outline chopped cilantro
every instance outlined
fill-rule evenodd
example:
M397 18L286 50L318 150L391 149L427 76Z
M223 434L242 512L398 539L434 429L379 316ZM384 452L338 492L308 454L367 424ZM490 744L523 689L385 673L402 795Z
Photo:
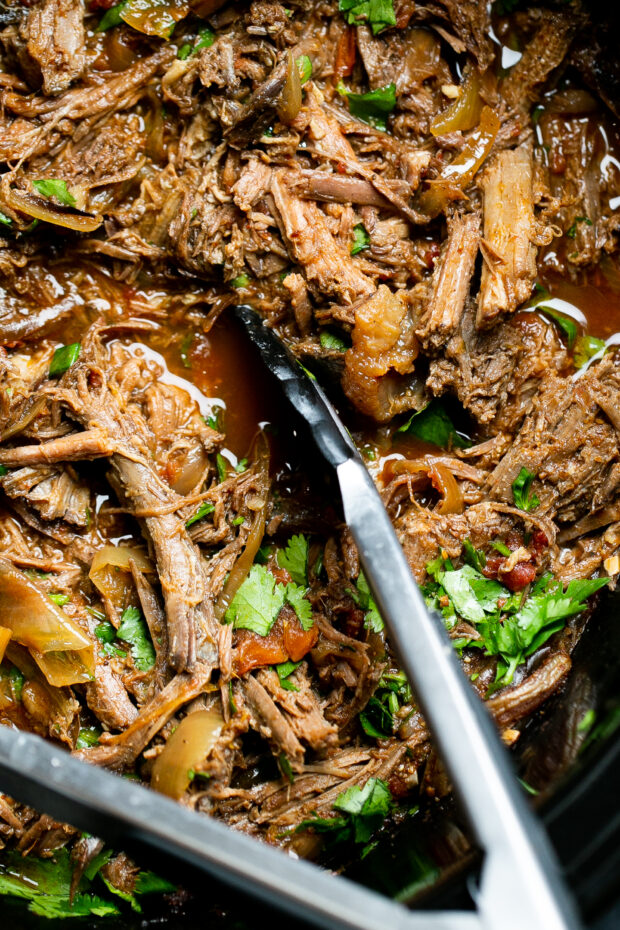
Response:
M148 671L155 663L155 651L152 644L147 624L139 609L135 607L127 607L121 616L121 623L117 632L118 638L128 642L131 647L131 652L136 668L141 671Z
M296 63L299 72L300 80L302 85L309 81L312 76L312 63L310 59L307 55L302 55L297 58Z
M387 130L387 115L392 112L396 104L396 85L392 83L385 87L376 89L365 94L357 94L349 91L341 80L337 86L338 93L347 99L350 113L359 119L383 131Z
M121 14L127 4L128 0L124 0L107 10L95 30L95 32L102 32L119 25L123 22Z
M577 224L584 223L588 226L593 226L592 221L588 217L584 216L577 216L574 221L567 231L566 234L567 237L573 239L575 238L577 231Z
M286 602L293 608L304 631L310 630L313 624L312 609L310 603L305 597L306 589L290 582L286 587Z
M11 665L9 672L9 677L12 694L15 702L20 702L22 697L22 691L25 678L21 671L16 666Z
M218 482L221 483L226 480L228 474L229 464L227 460L220 454L222 453L217 453L216 458L216 464L218 476Z
M66 372L78 359L80 352L80 343L75 343L57 348L54 353L51 360L49 370L49 377L55 377L60 376Z
M37 192L48 199L53 198L63 205L74 207L77 204L75 199L68 189L66 181L58 179L43 179L32 181L32 185Z
M57 593L50 593L48 596L56 605L61 607L68 603L70 599L69 595Z
M184 368L191 369L192 366L190 358L190 352L194 337L193 333L187 333L183 338L180 345L180 357Z
M350 249L350 254L353 256L370 248L370 236L362 222L353 226L353 243Z
M518 780L524 790L529 794L536 797L539 793L539 791L531 786L531 785L522 778L518 778Z
M4 476L8 474L8 470L5 466L0 464L0 477Z
M437 399L433 399L421 410L416 413L404 424L397 431L412 435L445 449L464 448L472 444L457 432L441 401Z
M290 675L298 668L302 661L294 662L289 660L274 667L278 675L280 685L284 690L299 691L299 688L292 682L288 680Z
M345 352L351 346L346 343L344 339L329 330L325 329L320 332L319 338L322 348L334 351Z
M83 749L88 748L98 744L101 731L97 726L89 726L80 729L76 743L76 749Z
M526 512L530 512L534 510L539 506L540 502L537 496L531 492L532 482L536 476L533 472L529 471L526 467L522 467L518 475L512 484L512 489L513 499L516 507Z
M12 226L12 220L2 212L0 210L0 224L8 226Z
M594 356L606 347L606 343L602 340L592 336L586 335L582 335L576 341L573 356L573 361L577 369L582 367Z
M389 787L383 780L376 778L369 778L363 788L355 785L340 794L334 803L333 808L339 815L329 818L313 817L300 823L294 831L311 830L317 833L329 834L332 842L352 842L366 844L395 806Z
M235 466L235 472L242 473L247 470L248 466L248 458L241 458Z
M392 710L387 701L383 701L374 694L369 700L365 708L359 715L359 721L365 733L372 738L381 739L385 739L391 737L393 733L394 723Z
M188 528L206 516L214 512L215 508L211 502L204 500L196 511L186 522L185 526Z
M232 287L238 289L247 288L250 283L251 279L246 273L243 273L232 279L231 284Z
M551 308L541 305L537 305L537 310L543 313L551 319L566 336L568 348L571 349L575 342L578 332L578 325L573 319Z
M104 619L95 629L95 635L102 645L102 651L105 656L109 657L116 656L124 658L126 656L126 652L122 650L115 645L117 636L115 628L109 621ZM96 614L100 617L106 616L97 610Z
M211 47L215 41L216 35L208 28L204 28L199 34L199 38L193 49L194 56L199 51L205 48Z
M471 565L475 569L480 572L482 571L486 564L486 558L483 551L475 549L470 539L466 538L463 542L464 557L467 563Z
M278 761L280 768L285 776L287 777L291 784L294 782L294 775L292 767L290 761L284 752L281 752L278 757Z
M455 571L447 560L439 558L427 564L427 573L434 579L425 586L424 591L429 605L437 607L440 599L449 598L449 606L443 608L444 620L449 629L453 627L458 615L476 626L476 638L452 640L456 649L471 646L483 649L486 656L498 656L497 676L488 693L511 683L514 670L553 635L564 627L566 619L584 610L588 598L607 583L607 579L573 580L564 588L561 582L547 574L534 585L529 596L523 601L519 594L514 595L499 582L486 578L469 564Z
M365 627L376 633L381 632L384 628L384 624L375 602L371 594L367 581L363 572L360 572L356 583L357 593L357 602L359 607L365 611Z
M511 555L511 551L507 545L502 541L497 539L492 541L491 544L492 547L503 556L508 557Z
M242 525L245 521L245 517L241 515L239 515L233 519L232 524L233 526L237 526Z
M177 54L177 58L180 60L185 60L189 57L192 52L193 48L190 43L185 43L178 49Z
M307 537L301 534L292 536L285 548L278 550L277 557L278 566L288 571L294 583L305 587L308 583L308 563L309 543Z
M393 0L339 0L339 9L344 15L348 25L356 25L362 22L367 22L371 27L374 35L391 26L396 25L396 18Z
M591 707L582 717L577 726L577 731L580 733L588 733L592 728L596 719L596 711Z

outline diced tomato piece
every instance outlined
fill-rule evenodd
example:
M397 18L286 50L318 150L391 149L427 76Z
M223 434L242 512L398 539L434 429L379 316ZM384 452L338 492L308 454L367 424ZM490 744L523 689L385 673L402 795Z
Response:
M233 668L236 674L241 675L255 668L282 663L290 660L299 661L313 648L318 638L318 630L315 624L307 632L303 629L295 613L291 608L284 607L269 634L265 636L246 630L238 630L237 635L237 643L233 653Z
M357 47L355 29L351 26L347 26L343 31L338 42L336 53L336 58L334 68L334 80L336 84L341 78L350 76L353 70L355 64Z
M501 580L509 590L513 592L520 591L533 581L536 576L536 566L529 562L520 562L509 572L502 575Z

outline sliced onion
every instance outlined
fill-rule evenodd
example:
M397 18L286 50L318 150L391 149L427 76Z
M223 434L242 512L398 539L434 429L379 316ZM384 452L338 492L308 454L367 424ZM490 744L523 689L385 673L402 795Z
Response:
M79 232L90 233L97 229L103 221L103 217L79 211L74 208L54 203L36 195L6 187L3 191L3 195L7 204L13 209L36 219Z
M12 631L6 627L0 626L0 663L2 662L8 642L10 641L12 635Z
M49 683L58 687L92 680L95 666L94 647L87 634L65 613L50 600L26 575L5 559L0 558L0 616L16 641L27 647Z
M220 713L214 710L203 710L188 714L177 727L167 741L162 752L155 761L152 772L152 788L174 799L179 799L184 795L192 779L192 771L199 768L215 745L224 725L224 721Z
M127 546L116 546L112 544L107 544L96 552L91 565L90 576L92 581L92 576L106 566L113 566L131 573L130 561L134 562L137 568L143 573L153 573L155 569L151 561L141 549Z
M478 124L481 114L482 102L479 95L480 89L480 77L476 68L471 67L465 74L460 94L451 104L434 119L430 126L431 133L435 136L439 136L452 132L469 130Z
M459 486L450 470L444 465L435 461L429 469L428 474L433 486L442 496L442 500L437 506L436 511L442 514L462 513L463 509L463 497Z
M301 108L302 102L302 92L301 81L298 68L295 63L291 49L287 51L287 66L285 83L282 89L278 106L278 115L283 123L288 124L292 122L297 116Z
M18 419L11 424L5 431L0 434L0 441L4 442L7 439L23 431L45 407L46 399L44 396L40 396L33 402L27 401L24 405Z
M185 17L189 11L189 4L183 0L128 0L120 14L122 20L136 30L147 35L153 35L165 39L169 39L176 23Z
M459 513L463 512L463 497L459 486L448 466L435 460L421 459L417 460L398 460L391 463L392 475L424 473L438 492L443 496L436 509L440 514Z
M154 566L141 549L107 544L95 553L88 576L93 584L105 598L109 600L114 607L120 609L126 604L128 592L133 589L130 560L134 562L139 571L151 574L154 570Z
M472 180L491 150L500 127L499 117L489 106L483 106L478 128L470 134L464 147L443 170L439 179L429 182L431 188L425 191L420 198L420 208L431 217L437 216L451 200L460 199L463 190Z
M256 514L245 544L244 551L234 565L214 606L215 615L218 620L222 619L237 591L249 573L263 538L265 528L269 478L269 447L263 433L258 438L258 451L256 459L259 473L260 483L264 488L264 502L262 507Z
M60 687L52 686L38 668L28 650L12 641L7 647L6 656L11 663L18 668L25 678L24 691L30 690L31 696L37 695L43 717L47 717L48 726L54 725L55 735L72 747L73 743L70 732L75 721L78 705L71 692Z

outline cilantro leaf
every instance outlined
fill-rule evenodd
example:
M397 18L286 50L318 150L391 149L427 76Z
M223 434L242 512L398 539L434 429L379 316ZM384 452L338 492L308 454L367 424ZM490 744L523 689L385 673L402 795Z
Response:
M458 614L465 619L473 623L483 622L486 614L495 612L498 608L498 599L510 599L510 592L502 585L496 581L486 578L469 564L458 570L444 572L439 575L439 582L443 587L450 598Z
M108 620L104 620L98 624L94 631L95 635L102 645L102 650L103 654L109 657L114 656L125 657L126 653L116 646L116 631L113 625Z
M374 35L388 27L396 25L396 19L393 0L339 0L339 9L344 15L348 25L356 25L360 22L366 21L371 27Z
M550 318L566 336L568 348L572 348L578 333L578 326L575 320L570 317L551 308L543 305L537 305L536 309Z
M227 460L218 452L216 455L216 463L218 478L218 482L221 483L225 481L228 475L229 464Z
M310 630L313 624L312 609L310 603L305 597L306 589L299 586L293 583L286 584L286 602L293 608L304 631Z
M117 634L118 638L130 643L132 656L137 669L141 671L148 671L155 663L155 651L152 644L147 624L138 608L134 607L129 607L123 612Z
M237 629L247 629L257 633L262 636L268 635L285 601L286 589L284 585L276 584L276 579L264 566L254 564L251 569L249 574L236 593L225 614L225 621L232 624Z
M65 373L77 360L79 356L81 347L79 342L74 344L66 345L60 347L55 350L50 363L49 372L49 377L58 377Z
M70 599L69 595L58 593L51 593L47 596L58 606L61 607L67 604Z
M88 748L98 744L101 731L97 726L88 726L80 729L76 743L76 749L83 749Z
M374 696L369 699L365 708L359 715L359 720L363 730L368 736L378 739L385 739L391 737L393 732L393 716L390 707L382 702L378 697Z
M349 91L341 80L337 86L338 94L347 98L350 114L384 132L387 128L387 115L392 112L396 104L396 85L392 83L382 88L378 88L365 94L357 94Z
M318 833L329 833L333 842L352 841L356 843L366 844L374 833L381 825L394 806L392 795L388 786L383 780L376 778L369 778L363 788L355 785L340 794L333 805L333 810L339 812L342 816L327 818L314 817L303 821L297 826L295 832L310 829Z
M297 662L289 661L276 665L275 669L278 675L279 683L284 690L295 691L299 691L299 688L292 682L288 680L290 676L296 669L301 664L301 660Z
M412 435L445 449L464 448L472 444L458 433L440 400L434 398L421 410L416 413L404 424L397 431Z
M593 226L592 221L586 216L577 216L567 231L566 234L567 237L573 239L576 237L577 229L577 224L582 223L588 226Z
M279 566L287 571L296 585L307 586L308 582L308 563L309 543L308 538L301 534L292 537L285 548L278 550L277 557L277 562Z
M341 336L334 334L329 330L325 329L320 332L319 338L321 346L326 349L335 351L344 352L350 347Z
M533 472L529 471L526 467L522 467L517 477L512 484L513 499L516 507L526 512L530 512L534 510L539 506L540 502L537 496L531 492L532 482L536 476Z
M58 179L42 179L32 181L32 185L37 192L48 199L53 198L61 204L72 207L76 206L76 202L75 198L68 189L66 181Z
M353 256L361 252L369 249L371 241L370 236L362 222L353 226L353 243L350 249L350 254Z
M85 890L89 883L83 878L71 904L70 895L73 868L69 851L65 848L54 851L54 857L50 859L43 859L33 856L23 857L18 852L12 851L4 852L0 870L0 893L24 899L29 902L28 909L33 913L46 918L64 918L94 916L101 917L115 915L120 913L115 905Z
M476 550L470 539L466 538L463 542L464 557L467 563L471 565L475 569L480 572L486 565L486 556L482 550Z
M376 633L381 632L384 628L384 624L376 604L371 594L367 581L363 572L360 572L356 583L357 591L357 603L365 612L365 627Z
M0 211L0 224L7 226L11 226L12 222L11 218L10 218Z

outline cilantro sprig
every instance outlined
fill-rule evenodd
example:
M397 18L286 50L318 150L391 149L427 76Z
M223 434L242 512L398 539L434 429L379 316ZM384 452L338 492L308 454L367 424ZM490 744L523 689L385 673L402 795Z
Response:
M295 584L305 586L308 582L308 563L309 543L308 538L301 534L291 536L290 541L284 549L280 549L277 554L277 562L279 566L287 571Z
M76 203L75 198L68 189L66 181L59 179L53 179L32 180L32 185L38 193L48 199L54 199L63 205L75 207Z
M425 585L424 591L428 605L442 611L447 629L453 629L460 617L475 626L476 636L454 638L453 645L460 650L466 647L481 648L486 656L498 656L497 675L489 693L511 683L516 668L538 649L555 633L564 628L567 619L586 609L588 598L607 584L608 579L573 579L566 587L549 573L538 580L524 600L521 594L512 594L502 583L486 577L469 563L456 570L450 561L439 557L426 565L427 574L433 579Z

